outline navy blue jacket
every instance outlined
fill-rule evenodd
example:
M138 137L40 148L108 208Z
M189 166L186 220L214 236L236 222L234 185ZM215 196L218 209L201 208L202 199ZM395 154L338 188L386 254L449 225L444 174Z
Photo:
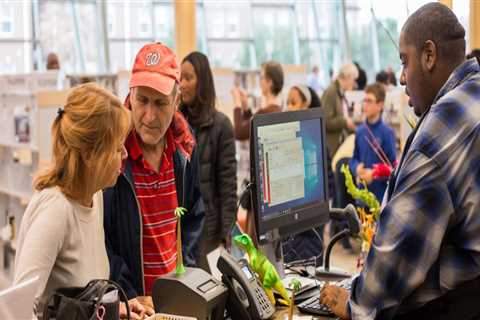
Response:
M372 139L366 126L369 128L390 162L392 166L396 158L396 149L395 134L393 130L382 121L381 117L378 121L372 124L367 121L362 125L357 128L355 135L355 144L353 156L350 161L350 170L355 176L357 167L360 163L364 163L365 168L372 169L374 164L381 163L381 160L367 141L367 138L371 140ZM387 184L387 180L374 180L368 187L369 191L375 194L379 202L382 202L383 197Z
M120 175L115 186L104 190L104 225L106 246L110 264L110 279L120 284L125 291L129 299L139 296L145 295L144 284L141 213L138 201L136 197L131 169L131 159L127 158L124 173ZM184 264L188 266L194 266L198 255L198 241L203 231L204 217L204 207L199 188L199 177L197 148L194 147L190 162L177 150L174 154L174 169L176 184L178 204L188 210L182 219L182 248Z

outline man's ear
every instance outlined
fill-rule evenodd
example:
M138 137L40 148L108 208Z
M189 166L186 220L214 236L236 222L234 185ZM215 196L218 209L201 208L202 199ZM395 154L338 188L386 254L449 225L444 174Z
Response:
M181 100L181 96L180 89L178 85L175 85L174 89L174 93L173 100L174 108L175 110L179 110L179 108Z
M134 97L134 89L136 88L130 88L129 95L129 100L130 106L132 106Z
M423 51L422 54L422 65L424 69L430 72L435 68L436 62L438 58L438 49L436 45L433 41L429 40L427 40L424 45Z

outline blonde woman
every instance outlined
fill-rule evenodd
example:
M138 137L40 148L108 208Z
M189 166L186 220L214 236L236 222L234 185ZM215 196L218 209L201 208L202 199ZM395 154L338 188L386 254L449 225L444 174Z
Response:
M68 96L65 107L59 110L52 127L53 159L51 167L35 179L34 184L35 192L24 214L20 229L15 265L15 284L38 275L40 283L35 299L34 314L39 317L46 301L55 290L61 287L84 286L92 279L109 278L109 263L105 247L103 224L103 204L102 189L114 185L120 172L122 161L127 154L123 143L131 127L131 121L129 112L114 95L94 84L89 83L75 88ZM146 311L134 298L129 303L134 314L132 319L142 319ZM120 315L125 317L125 309L123 305L120 309Z

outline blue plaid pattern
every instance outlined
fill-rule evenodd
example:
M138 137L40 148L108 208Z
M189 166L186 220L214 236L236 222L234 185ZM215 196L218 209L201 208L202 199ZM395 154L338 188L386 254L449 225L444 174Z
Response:
M352 319L363 319L388 318L387 314L402 313L415 309L440 296L464 282L480 276L480 68L476 59L470 59L456 69L437 95L434 103L422 119L409 147L404 150L403 157L390 183L391 193L385 195L384 204L374 239L363 269L359 276L353 280L351 296L348 306Z

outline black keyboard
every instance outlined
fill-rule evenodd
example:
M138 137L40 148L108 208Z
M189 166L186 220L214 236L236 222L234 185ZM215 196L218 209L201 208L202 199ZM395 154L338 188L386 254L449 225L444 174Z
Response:
M331 317L335 316L330 309L326 306L319 303L319 295L310 298L304 301L297 306L301 312L315 315L326 316L331 316ZM348 290L352 289L351 288L351 283L352 279L351 278L340 281L330 283Z

